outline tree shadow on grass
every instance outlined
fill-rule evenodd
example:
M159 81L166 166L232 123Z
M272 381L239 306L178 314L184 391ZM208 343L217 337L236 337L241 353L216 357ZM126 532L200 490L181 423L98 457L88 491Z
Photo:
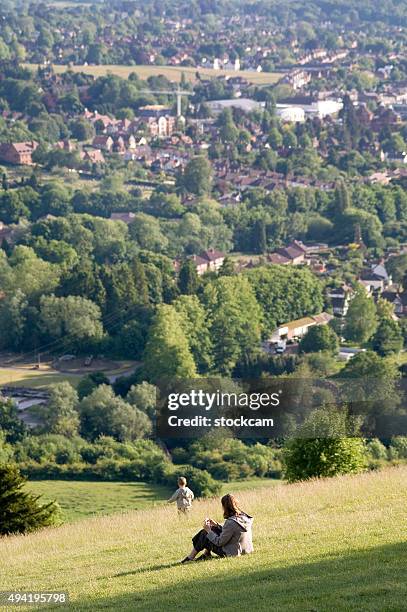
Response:
M256 567L256 555L238 560L220 560L216 565L216 573L207 573L207 563L198 564L201 569L197 577L195 565L187 563L181 575L178 571L171 586L162 586L156 579L143 585L143 590L139 591L126 584L122 595L89 600L76 600L73 605L76 611L96 610L148 610L156 612L163 610L177 610L181 604L184 610L245 610L283 612L291 611L306 612L399 612L406 610L407 598L406 568L407 564L407 543L398 543L328 558L314 563L302 563L286 567L268 569L264 562ZM149 572L167 568L174 564L150 567ZM122 576L139 573L135 571L121 574ZM188 570L193 565L195 577Z

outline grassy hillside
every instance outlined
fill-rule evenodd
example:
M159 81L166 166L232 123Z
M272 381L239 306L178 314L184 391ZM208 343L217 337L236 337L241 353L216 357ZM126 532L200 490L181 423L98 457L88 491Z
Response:
M60 505L63 512L64 522L70 522L94 515L106 515L129 510L137 510L149 508L158 504L163 504L173 491L166 487L147 483L113 482L93 482L53 480L31 481L28 486L34 494L43 496L44 501L56 500ZM252 479L244 481L238 481L224 484L222 489L226 492L232 489L240 491L250 489L256 489L280 483L276 480L260 479Z
M81 72L98 77L111 73L126 79L133 72L137 73L140 78L144 80L151 76L165 75L169 80L179 83L183 72L189 81L196 81L196 72L205 77L230 76L240 76L257 85L273 84L283 77L283 73L260 73L249 71L220 71L209 68L182 67L168 66L142 65L131 66L123 65L104 65L90 66L76 65L69 68L75 72ZM53 67L56 73L60 73L65 72L69 67L65 65L54 65ZM32 64L26 64L27 67L35 71L38 65Z
M78 523L44 531L27 537L11 537L0 542L2 589L59 589L69 591L74 611L91 610L210 610L340 611L398 611L405 609L407 553L405 524L407 501L407 468L401 467L380 472L293 485L283 485L240 494L243 507L255 516L255 553L247 557L181 565L177 563L190 548L189 540L206 515L220 520L219 499L197 503L190 518L184 521L178 520L172 507L161 507L110 517L87 519Z
M64 521L70 522L94 515L106 515L128 510L139 510L149 508L156 504L161 502L169 497L171 492L167 487L145 483L113 482L93 482L53 480L31 481L28 486L31 491L37 495L42 495L44 500L56 500L60 505L63 512Z

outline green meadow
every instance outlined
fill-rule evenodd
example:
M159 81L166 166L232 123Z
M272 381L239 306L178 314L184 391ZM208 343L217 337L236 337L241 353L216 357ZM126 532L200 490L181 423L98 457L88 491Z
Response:
M255 553L245 557L179 565L179 561L190 550L190 539L207 515L221 521L219 498L196 502L190 516L184 520L178 519L173 507L161 505L109 516L91 518L28 535L5 538L0 543L2 590L64 590L69 592L71 604L57 608L79 611L110 610L227 610L343 612L399 612L405 609L407 593L406 569L407 565L406 520L407 496L407 467L398 467L381 471L288 485L284 484L243 491L239 495L242 507L255 517L254 528Z

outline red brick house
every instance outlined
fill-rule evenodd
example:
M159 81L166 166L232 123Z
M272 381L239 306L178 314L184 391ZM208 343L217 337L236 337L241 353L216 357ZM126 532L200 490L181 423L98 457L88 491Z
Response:
M0 144L0 161L15 165L33 165L32 154L38 146L37 141L26 141L28 142L10 143L4 143Z

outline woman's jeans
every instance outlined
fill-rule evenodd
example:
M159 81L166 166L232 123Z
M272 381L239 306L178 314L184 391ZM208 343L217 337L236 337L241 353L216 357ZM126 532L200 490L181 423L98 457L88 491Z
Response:
M193 545L196 551L199 552L205 549L216 554L221 557L225 557L226 556L222 548L218 546L209 540L207 536L207 532L203 529L192 538ZM216 526L212 528L212 532L213 531L219 535L221 528Z

